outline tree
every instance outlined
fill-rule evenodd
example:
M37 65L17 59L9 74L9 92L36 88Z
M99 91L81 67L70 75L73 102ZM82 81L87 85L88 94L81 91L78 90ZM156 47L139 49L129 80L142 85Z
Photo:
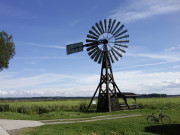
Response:
M9 36L6 32L2 31L1 33L0 31L0 71L1 71L5 68L7 69L9 64L9 60L13 58L16 53L15 52L15 44L14 44L12 35Z

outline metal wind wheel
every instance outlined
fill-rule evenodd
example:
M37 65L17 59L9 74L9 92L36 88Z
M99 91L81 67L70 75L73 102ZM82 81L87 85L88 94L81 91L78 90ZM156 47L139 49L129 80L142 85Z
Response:
M119 58L123 56L122 53L126 53L125 48L129 47L127 46L129 45L125 44L129 42L128 38L129 36L127 33L127 29L124 29L124 25L122 24L118 21L110 19L109 20L105 19L102 22L101 20L98 22L93 26L92 27L90 31L89 29L89 33L86 40L87 44L83 46L86 46L87 48L88 54L95 62L102 63L102 60L105 52L108 52L108 54L110 58L112 63L119 60Z
M128 105L126 97L121 92L114 80L111 64L111 62L113 63L121 58L126 51L124 50L128 47L127 43L129 43L127 31L127 29L124 29L124 25L122 24L118 21L110 19L104 19L103 21L101 20L94 25L89 32L87 36L86 43L87 44L83 44L83 42L76 43L67 45L66 50L68 55L71 54L83 51L83 49L85 46L88 53L88 54L94 61L100 63L98 64L102 64L101 68L100 81L98 85L88 106L87 111L90 107L92 102L96 95L96 93L99 93L98 98L97 110L100 111L110 111L108 112L121 110L118 98L120 97L123 98L124 102L126 105L128 109L130 109L129 105Z

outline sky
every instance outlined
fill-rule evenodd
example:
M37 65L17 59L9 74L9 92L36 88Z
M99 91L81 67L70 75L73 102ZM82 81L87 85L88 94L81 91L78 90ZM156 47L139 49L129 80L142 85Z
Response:
M81 42L85 43L88 32L95 23L105 19L116 19L124 24L130 36L127 51L120 60L112 65L113 73L115 81L119 88L123 92L133 92L137 94L145 94L156 93L173 95L174 94L180 94L180 5L180 0L101 0L26 0L0 0L0 31L5 30L8 34L12 34L16 49L16 55L10 61L9 68L0 72L0 97L27 97L50 96L92 96L98 86L100 78L101 65L93 61L89 56L84 47L84 51L70 55L66 55L66 45L72 43Z

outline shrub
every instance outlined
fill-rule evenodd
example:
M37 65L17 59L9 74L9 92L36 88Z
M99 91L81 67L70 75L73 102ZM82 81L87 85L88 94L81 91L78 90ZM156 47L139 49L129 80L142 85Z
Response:
M81 102L79 106L79 110L82 111L86 111L88 106L87 102Z
M0 107L0 112L4 112L9 111L10 107L9 104L1 104Z

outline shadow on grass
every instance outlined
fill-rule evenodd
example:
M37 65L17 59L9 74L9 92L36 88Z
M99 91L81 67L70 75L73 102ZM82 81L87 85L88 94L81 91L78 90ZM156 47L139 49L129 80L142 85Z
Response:
M149 132L158 134L171 135L180 135L180 124L171 124L167 125L158 125L147 127L145 127L145 132Z

